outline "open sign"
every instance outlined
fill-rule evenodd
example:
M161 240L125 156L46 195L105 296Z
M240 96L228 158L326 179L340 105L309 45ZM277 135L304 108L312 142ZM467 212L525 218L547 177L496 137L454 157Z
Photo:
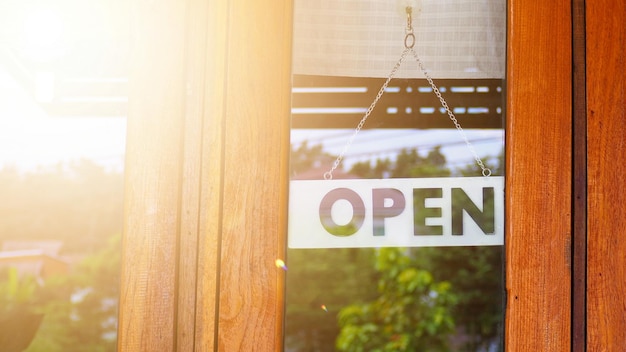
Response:
M453 178L353 180L292 181L290 185L289 220L289 248L396 247L502 245L504 228L504 177Z

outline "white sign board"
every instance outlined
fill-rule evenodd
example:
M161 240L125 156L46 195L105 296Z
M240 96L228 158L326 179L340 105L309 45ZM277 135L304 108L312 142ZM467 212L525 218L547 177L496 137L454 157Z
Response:
M415 179L360 179L338 180L295 180L290 182L288 244L290 248L340 248L395 247L460 246L480 246L503 245L504 231L504 177L486 177L425 178Z

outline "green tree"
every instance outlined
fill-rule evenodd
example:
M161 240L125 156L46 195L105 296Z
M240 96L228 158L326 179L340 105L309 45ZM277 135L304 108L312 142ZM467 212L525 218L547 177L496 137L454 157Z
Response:
M365 302L374 298L376 294L377 273L371 269L375 254L373 249L289 249L286 260L288 269L286 273L286 301L285 350L306 352L319 351L332 351L339 331L336 321L336 316L340 308L355 302ZM332 164L334 157L325 153L320 145L311 146L305 141L297 147L292 147L291 162L291 174L297 175L320 167L320 163Z
M383 159L377 159L373 168L371 166L369 161L364 161L353 164L351 168L350 173L356 176L363 178L383 178L388 177L392 169L392 163L390 159L387 158Z
M500 341L502 330L502 323L504 307L503 292L503 248L499 246L470 247L418 248L412 250L417 266L432 273L435 280L444 280L451 283L453 290L458 298L458 303L455 307L453 312L458 331L463 337L457 345L457 350L466 351L473 351L488 350L489 346Z
M321 337L325 342L336 330L329 328L331 321L315 319L322 315L319 306L322 300L333 301L332 309L344 307L339 313L340 334L336 341L336 349L344 351L433 351L449 349L461 351L486 350L501 338L503 310L503 292L502 247L480 247L413 248L405 250L389 249L380 250L375 267L372 260L353 268L341 255L334 256L337 250L319 250L325 255L316 259L308 250L289 250L290 264L287 279L287 334L300 342L298 351L329 351L331 347L324 348L315 340ZM381 178L444 177L452 175L441 149L436 147L423 156L416 149L402 150L395 161L384 159L354 164L349 173L364 178ZM446 301L437 318L426 320L436 323L426 326L415 320L405 324L406 319L413 319L412 314L428 312L428 306L413 305L428 300L433 306L432 295L439 298L437 289L443 290ZM356 283L352 282L347 287L353 287L360 282L371 291L350 295L350 289L343 291L333 288L346 281L341 272L360 276ZM481 169L474 165L470 165L454 173L469 176L481 176ZM495 161L487 163L494 175L502 174L502 159L501 154ZM329 274L328 267L318 270L314 265L327 260L337 273ZM400 259L393 261L383 255L398 250ZM398 323L390 327L385 325L385 317ZM292 312L300 312L309 309L310 315L293 315ZM419 288L412 294L405 294L409 286ZM419 332L438 331L437 337ZM319 333L319 325L326 329L328 335ZM371 282L379 282L372 295ZM352 249L357 253L371 249ZM313 154L322 155L321 147ZM380 265L386 261L390 262L388 266ZM303 156L307 150L299 150ZM299 275L303 280L295 280Z
M356 163L352 165L350 172L352 174L358 176L362 178L375 178L375 171L372 170L371 166L369 161L362 161L360 162L356 162Z
M430 151L425 157L420 156L416 148L408 149L402 149L396 159L395 163L387 158L383 159L376 159L373 169L370 162L356 162L351 168L350 173L364 178L384 178L388 176L395 178L428 177L445 177L450 176L451 172L446 165L446 158L441 152L441 148L437 146Z
M60 240L64 242L63 255L89 254L98 249L111 234L120 233L122 229L123 195L123 177L122 173L108 172L90 160L81 160L67 164L59 164L54 167L19 174L15 168L7 167L0 170L0 214L2 218L0 225L0 242L11 240Z
M39 331L29 348L24 352L59 352L64 351L83 352L111 352L116 350L116 325L119 288L119 267L121 251L120 244L120 236L109 237L105 246L99 251L85 258L78 266L73 274L65 277L56 277L46 283L45 289L40 299L46 303L40 309L45 315Z
M503 281L503 248L498 246L488 247L450 247L414 248L409 251L416 259L413 263L416 267L431 273L435 281L449 282L459 300L453 312L459 335L456 349L466 351L475 351L485 349L501 340L503 313ZM425 157L421 157L416 150L401 150L395 164L389 164L389 168L385 170L395 177L443 177L451 175L446 160L439 147L435 147ZM494 176L503 174L503 152L495 158L485 158L485 162ZM480 176L482 171L475 163L456 171L464 176ZM369 163L362 163L359 167L359 175L365 176L374 174Z
M349 304L371 300L376 297L376 283L378 275L370 269L375 258L374 249L296 249L288 251L287 290L287 304L286 308L287 322L285 328L285 342L287 350L307 351L330 351L334 350L335 338L339 333L339 329L336 323L336 316L341 308Z
M486 167L490 169L491 175L496 176L504 176L504 150L501 150L497 156L493 157L489 157L483 158L483 163L484 161ZM474 176L478 176L482 175L482 170L476 163L472 163L472 164L459 168L456 173L467 177Z
M503 347L502 342L504 302L504 251L502 246L482 246L477 247L419 248L413 249L415 257L421 258L418 265L432 272L436 279L451 282L455 292L459 292L459 301L454 314L457 325L462 329L465 336L464 342L458 348L464 351L474 351L487 350L494 344L499 345L500 351ZM495 158L484 158L485 165L491 170L493 176L500 176L504 174L504 155L502 150ZM474 163L457 170L463 176L479 176L483 174L480 167Z
M3 268L0 272L0 345L3 352L21 352L29 345L38 330L43 316L38 310L39 305L38 295L40 286L35 277L24 275L20 276L15 268Z
M396 248L383 248L378 251L376 269L381 275L378 284L378 297L372 302L347 306L339 312L339 323L341 330L336 343L336 348L340 351L356 352L363 351L448 351L448 336L454 331L454 320L452 316L452 310L457 300L456 296L452 293L450 283L443 281L438 283L427 270L418 269L414 257L408 255L408 250Z
M313 146L309 146L308 141L304 140L298 147L291 147L290 160L290 169L292 174L296 175L300 173L316 167L322 162L331 163L334 158L330 154L323 152L323 146L320 144Z
M63 241L63 246L60 255L76 263L68 275L38 280L37 288L27 304L31 311L44 314L43 320L35 337L27 351L97 351L115 351L115 341L119 271L119 235L110 240L112 234L122 232L122 217L123 174L116 172L108 172L90 160L81 160L26 172L20 172L14 167L5 167L0 170L0 216L0 241L56 240ZM10 279L0 278L0 291L10 283ZM0 302L0 309L7 304Z

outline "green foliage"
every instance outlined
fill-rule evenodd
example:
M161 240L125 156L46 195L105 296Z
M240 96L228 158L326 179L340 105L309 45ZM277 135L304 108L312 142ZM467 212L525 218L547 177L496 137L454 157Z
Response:
M341 310L338 316L341 331L337 339L336 348L340 351L447 351L448 335L454 331L454 320L451 313L458 298L451 292L451 286L447 281L436 282L428 271L417 269L413 259L406 250L395 248L384 248L379 250L376 263L376 269L381 275L378 284L378 296L374 301L359 305L351 305Z
M365 178L383 178L387 175L394 178L429 177L443 177L450 176L451 172L446 166L446 161L445 156L441 153L440 146L434 148L424 157L420 156L416 148L408 150L403 148L398 155L394 164L388 159L377 159L373 168L369 162L359 162L354 164L349 173Z
M369 161L358 162L352 165L350 172L351 174L356 175L362 178L382 178L386 177L393 168L391 160L387 159L377 159L374 167L372 168Z
M297 174L315 167L317 162L318 163L332 159L333 157L323 151L322 145L317 145L310 147L309 146L307 141L303 141L300 146L296 148L292 147L290 157L290 167L292 174Z
M487 350L502 337L503 299L503 258L502 247L461 247L397 249L381 249L375 257L365 258L356 266L340 253L347 250L290 250L287 283L287 348L299 351L329 351L335 349L342 351L472 351ZM394 162L386 159L354 163L349 173L364 178L380 178L445 177L453 175L440 148L433 148L424 157L415 149L401 151ZM494 175L503 175L503 157L501 153L493 163L487 158L486 163ZM482 170L475 165L469 165L453 174L478 177ZM323 156L320 145L308 153L304 143L298 154ZM327 315L318 307L325 303L330 309ZM336 329L331 320L336 315L341 330ZM371 249L352 249L353 253L367 253ZM339 333L334 347L327 342ZM314 165L301 160L300 167Z
M22 174L10 167L0 170L0 214L2 218L0 225L0 242L8 240L64 240L63 254L85 254L95 252L110 235L122 232L123 194L123 175L119 173L110 173L87 159L69 164L60 164L55 167Z
M504 279L503 266L504 261L503 250L502 246L476 247L417 248L412 250L413 254L417 259L417 265L432 273L436 280L444 280L451 283L454 291L458 297L458 303L454 310L455 323L462 329L465 339L458 349L464 351L472 351L485 350L502 336L502 324L504 307L503 286Z
M410 251L416 259L415 265L432 274L435 280L449 282L458 298L458 303L454 309L453 313L458 329L465 336L456 346L457 350L470 351L486 349L501 336L504 305L503 298L503 247L449 247L417 248ZM395 167L392 163L386 171L395 177L430 177L447 176L452 174L446 165L446 161L439 148L435 148L425 157L420 157L416 150L403 151L399 154ZM492 163L486 161L486 165L491 169L493 175L504 175L504 158L502 150ZM471 164L457 171L466 176L481 176L481 170L477 165ZM361 165L361 175L373 174Z
M39 332L26 352L59 352L63 351L88 352L111 352L116 350L116 327L117 305L119 290L119 267L121 250L120 243L120 236L110 237L105 246L99 251L83 260L78 266L73 274L65 277L57 277L47 282L42 298L46 303L42 307L45 316Z
M504 150L501 150L497 156L489 158L489 157L483 159L484 165L492 171L491 175L496 176L504 176ZM457 170L457 174L468 177L471 176L478 176L482 175L482 170L477 164L473 163Z
M43 316L38 311L40 301L37 296L40 290L40 285L34 277L25 275L20 276L18 272L15 268L6 268L0 271L0 345L3 352L21 352L30 344L38 329Z
M298 249L288 251L287 292L287 304L286 308L287 322L285 327L286 341L286 350L309 351L333 351L335 339L339 332L336 322L336 316L340 308L352 303L369 301L376 296L376 286L377 274L371 270L375 254L373 249ZM327 311L321 308L322 304L326 307Z
M67 275L48 278L44 281L22 276L16 290L14 274L0 278L0 311L17 302L28 307L28 311L45 314L35 337L26 352L93 351L107 352L116 350L116 331L117 303L119 286L120 236L111 236L122 231L122 213L123 175L119 173L109 173L91 161L84 160L26 173L19 173L15 168L7 167L0 170L0 214L3 220L0 224L0 242L11 240L59 240L64 242L61 256L74 259L73 270ZM25 311L19 318L27 316Z
M0 315L5 314L10 311L28 306L36 300L36 296L39 285L36 280L36 279L31 276L24 276L20 277L17 270L14 268L5 268L0 274Z

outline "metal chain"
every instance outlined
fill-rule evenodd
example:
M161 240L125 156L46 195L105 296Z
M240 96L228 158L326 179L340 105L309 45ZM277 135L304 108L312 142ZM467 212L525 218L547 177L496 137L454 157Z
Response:
M387 87L399 68L409 50L413 55L420 69L426 78L432 89L451 120L472 154L478 166L481 168L483 176L487 177L491 176L491 170L485 166L482 160L477 153L457 119L445 100L431 77L427 72L417 54L413 48L415 43L415 37L413 33L412 22L412 7L406 7L407 21L407 26L405 30L404 49L399 59L391 71L384 84L383 84L374 100L369 107L341 152L334 162L330 170L324 173L324 180L332 180L332 174L342 161L346 152L352 144L356 136L360 131L369 116L384 93Z
M469 140L465 132L461 126L453 112L449 107L436 85L424 67L422 63L414 49L410 47L409 51L410 50L414 57L420 69L426 78L432 89L434 94L436 95L439 100L441 105L446 111L450 119L453 123L466 144L468 148L472 154L475 160L477 165L481 168L483 176L487 177L491 176L491 170L485 166L482 160L478 155L474 147Z
M366 121L374 109L376 105L384 93L388 85L396 73L400 66L406 55L411 49L406 47L384 83L378 92L378 93L374 100L366 111L364 115L358 124L353 133L346 144L341 152L334 162L330 170L324 173L324 180L332 180L332 174L342 161L345 154L349 148L352 144L356 136L360 131L363 127Z

